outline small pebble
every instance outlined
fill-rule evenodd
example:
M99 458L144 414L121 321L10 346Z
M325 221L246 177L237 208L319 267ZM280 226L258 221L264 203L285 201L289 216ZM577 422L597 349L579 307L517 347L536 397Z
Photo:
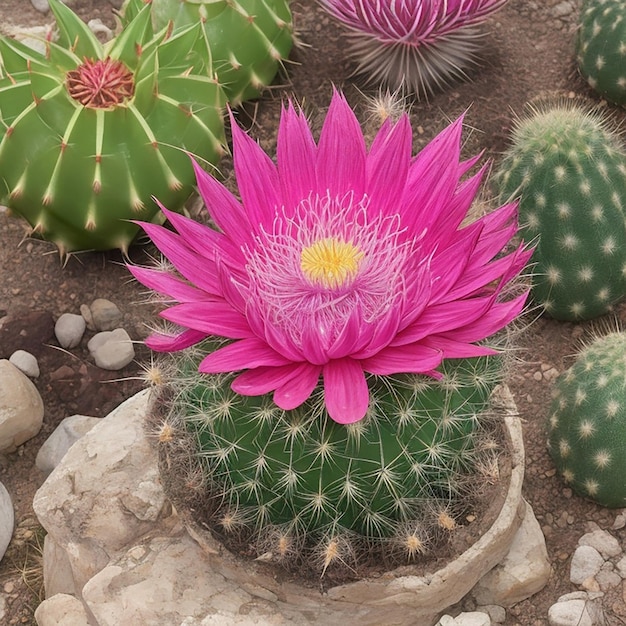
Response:
M84 318L80 315L69 313L63 313L58 319L55 324L54 332L57 339L62 348L69 349L77 347L80 343L84 334L86 326Z
M9 357L9 361L16 367L26 375L31 378L38 378L40 374L40 371L37 359L35 356L28 352L23 350L17 350Z

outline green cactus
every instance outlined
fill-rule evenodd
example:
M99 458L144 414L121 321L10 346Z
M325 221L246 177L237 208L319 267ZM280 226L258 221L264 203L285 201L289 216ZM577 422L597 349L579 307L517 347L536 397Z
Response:
M538 106L526 117L518 120L513 132L511 145L505 153L494 180L499 196L505 199L520 198L520 220L524 239L539 242L532 258L535 265L532 290L533 299L554 319L574 321L590 319L606 313L626 294L626 231L624 209L626 205L626 154L618 137L600 113L573 101Z
M179 211L194 189L195 178L187 151L214 165L222 154L224 141L223 110L226 98L216 82L209 79L196 49L202 37L199 24L168 37L165 30L152 38L148 8L140 12L119 36L103 46L80 19L59 0L49 0L59 31L58 42L48 42L45 56L10 38L0 36L0 201L29 221L35 234L56 244L62 253L83 250L127 249L139 229L131 219L153 220L159 211L153 196Z
M168 390L157 395L153 407L164 416L159 441L175 447L180 445L171 435L176 426L191 434L196 477L201 474L206 490L201 506L210 512L211 523L227 544L246 535L259 554L269 553L274 561L289 562L294 559L323 571L354 556L365 543L370 553L379 549L384 558L400 557L405 562L412 560L456 526L465 474L479 466L488 467L495 450L486 443L485 428L492 392L503 376L503 356L444 361L442 381L415 375L373 378L370 382L371 407L366 419L348 426L334 422L326 414L321 390L301 407L287 412L275 406L270 395L250 398L236 394L229 388L233 375L208 376L197 372L201 357L216 346L206 345L169 356L169 366L164 368Z
M597 338L580 352L573 366L557 379L548 424L550 453L559 472L567 483L578 493L597 502L603 506L617 508L626 507L626 332L613 332L603 337Z
M124 24L137 13L145 2L150 2L152 9L152 22L155 30L160 30L171 22L175 31L201 21L203 25L206 58L211 60L208 65L214 71L230 102L235 106L246 100L257 98L263 89L273 81L281 65L289 56L293 43L292 19L288 0L126 0L121 13Z
M580 15L580 22L576 42L576 54L579 71L593 89L609 101L626 106L626 0L584 0Z

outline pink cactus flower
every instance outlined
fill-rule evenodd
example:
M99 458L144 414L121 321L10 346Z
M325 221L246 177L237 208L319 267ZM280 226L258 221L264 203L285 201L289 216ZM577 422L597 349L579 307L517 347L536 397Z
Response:
M425 96L455 80L464 76L468 68L476 64L482 34L476 27L505 4L508 0L319 0L322 7L349 30L352 43L349 53L358 65L355 73L367 76L371 82L380 83L395 90L401 89L415 93L419 97Z
M206 373L239 372L231 387L243 396L271 393L277 406L289 410L301 405L321 383L329 416L339 423L352 423L366 416L369 399L367 374L420 373L437 377L436 369L443 359L494 354L493 350L477 343L500 330L522 312L528 294L506 288L520 274L532 253L522 244L504 253L517 230L517 204L508 204L462 227L486 168L465 177L478 158L460 161L461 118L450 125L416 156L412 157L412 133L408 116L384 123L368 150L359 123L342 94L335 92L317 144L302 112L290 104L283 109L278 133L277 164L232 120L234 165L241 201L195 163L197 186L217 230L162 208L176 232L148 222L141 225L175 270L128 266L137 281L177 302L159 314L182 329L176 334L154 333L145 342L155 351L179 351L214 335L233 340L205 356L198 369Z

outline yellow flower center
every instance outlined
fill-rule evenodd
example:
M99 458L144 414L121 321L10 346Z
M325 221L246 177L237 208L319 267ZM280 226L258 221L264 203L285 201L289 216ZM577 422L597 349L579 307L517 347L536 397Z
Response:
M360 249L351 243L346 242L333 238L324 238L304 248L301 253L301 268L304 274L310 282L328 288L336 288L343 285L355 276L359 268L359 264L364 255Z

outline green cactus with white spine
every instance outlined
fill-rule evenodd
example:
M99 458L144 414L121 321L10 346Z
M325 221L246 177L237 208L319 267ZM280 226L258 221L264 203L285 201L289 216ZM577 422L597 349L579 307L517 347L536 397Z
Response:
M486 436L485 424L493 418L492 391L503 379L503 356L444 361L442 381L419 375L370 378L370 409L365 419L348 426L334 422L327 416L321 389L300 408L285 412L274 404L271 395L244 397L229 389L233 375L208 376L197 371L202 355L215 348L214 344L168 356L164 366L166 385L153 401L154 411L163 419L159 437L170 475L185 475L176 465L180 442L169 435L177 428L191 436L192 476L203 476L203 503L195 505L209 511L209 523L226 543L246 537L259 553L284 564L297 562L320 572L354 559L350 567L359 567L355 556L366 544L367 552L406 564L441 546L441 541L460 521L454 518L466 493L465 477L479 466L488 467L495 457L495 441ZM179 489L170 494L176 506L183 496ZM182 464L189 470L189 461L185 452Z
M576 57L580 73L594 90L611 102L626 106L626 0L585 0L581 9L576 44Z
M617 508L626 507L626 332L613 332L603 337L597 338L581 351L572 367L559 377L556 381L548 424L550 454L561 476L576 492L606 507Z
M626 204L626 153L619 138L599 111L590 109L576 102L565 102L536 106L529 115L518 120L512 134L511 144L505 152L494 180L500 198L520 198L520 219L524 239L539 242L533 256L534 268L532 296L548 315L556 319L574 321L589 319L605 314L626 294L626 232L624 208Z
M205 55L210 61L209 65L215 73L229 100L235 106L244 101L256 98L274 79L283 62L288 58L293 44L292 18L288 0L127 0L122 9L122 20L124 24L137 13L145 3L150 3L152 12L152 22L155 30L159 30L171 23L175 31L200 21L203 25Z
M223 111L226 97L219 86L209 78L201 56L196 51L202 35L200 25L169 35L165 30L152 37L149 9L142 10L120 35L103 46L84 23L59 0L49 0L60 33L57 42L48 42L45 56L10 38L0 36L0 201L29 221L35 234L56 244L62 253L83 250L127 249L139 230L132 219L152 220L160 211L153 196L179 211L194 189L195 178L187 151L210 164L216 164L224 149Z

